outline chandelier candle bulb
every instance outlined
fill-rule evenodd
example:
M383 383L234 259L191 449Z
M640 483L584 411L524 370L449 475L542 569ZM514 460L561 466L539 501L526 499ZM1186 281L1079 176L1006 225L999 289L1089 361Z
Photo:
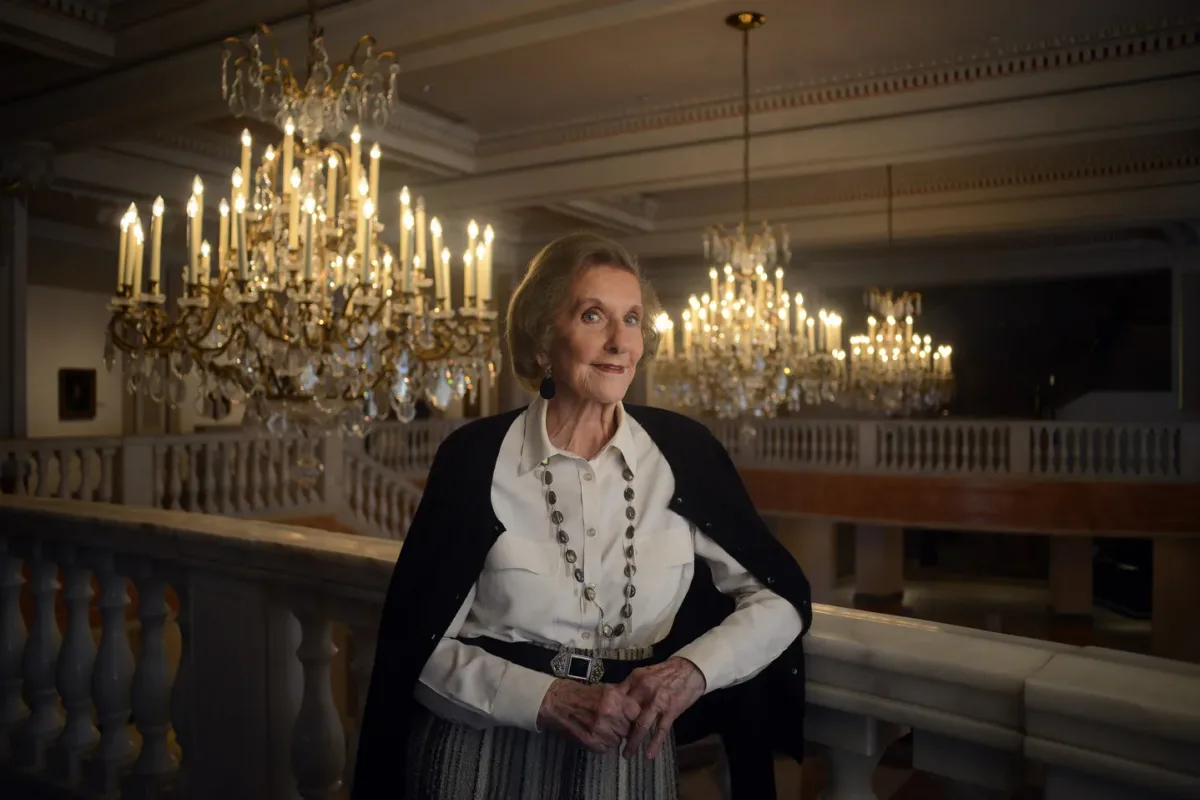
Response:
M354 248L353 252L359 261L364 261L366 257L367 217L368 203L359 203L359 212L356 217L356 232Z
M372 145L370 152L369 181L369 195L372 202L378 205L378 197L381 153L381 149L377 143Z
M229 221L230 207L228 201L223 197L218 205L219 217L218 246L218 272L223 273L225 266L228 253L229 237Z
M197 174L193 180L192 190L196 205L195 223L192 229L192 246L194 262L198 265L199 252L203 231L204 203L204 183Z
M211 249L207 240L202 240L200 251L200 282L207 283L211 280Z
M426 248L426 215L423 197L417 197L416 202L414 223L415 239L414 270L414 280L418 281L422 279L425 266L427 253ZM414 286L414 290L419 292L419 288Z
M781 268L777 268L775 272L775 297L782 297L783 293L783 282L784 270Z
M326 186L326 219L336 226L336 220L338 176L338 158L336 153L331 153L328 157L327 163Z
M477 272L478 299L481 304L486 304L492 300L494 243L495 233L493 228L490 224L485 227L483 234L485 252L482 263Z
M196 274L198 270L198 261L199 227L197 223L198 206L197 197L193 194L189 199L186 206L186 211L188 218L188 266L186 273L188 283L194 283Z
M414 225L414 218L411 211L406 206L402 214L400 230L400 250L402 285L403 292L408 293L412 291L412 274L413 258L411 252L411 235Z
M349 185L352 198L358 199L358 193L361 165L361 132L359 126L355 125L351 132L351 146L348 170Z
M375 211L374 202L367 196L362 205L362 212L360 223L363 236L362 242L363 246L360 258L362 262L361 279L364 284L370 282L370 277L372 260L373 223L373 218Z
M144 232L141 221L137 219L134 226L133 269L133 289L132 295L135 300L141 295L143 290L144 240Z
M290 182L291 190L288 197L289 203L288 236L288 249L294 253L299 249L299 228L300 194L299 190L302 179L301 170L297 167L293 167L290 174Z
M470 307L472 300L475 295L473 284L475 276L475 271L474 267L475 259L475 255L469 247L463 254L463 307Z
M238 255L239 279L244 281L249 279L248 241L246 227L246 200L244 196L240 196L235 200L234 210L235 214L234 223L236 234L236 247Z
M293 163L295 144L294 140L295 126L293 118L289 117L286 121L284 127L284 136L282 144L282 170L281 174L286 177L290 175L293 167ZM288 193L289 189L285 182L282 188L284 194Z
M120 228L118 262L117 287L117 293L120 294L127 283L126 278L127 249L128 245L130 222L130 214L128 210L120 219Z
M440 221L436 216L429 220L429 231L432 238L431 255L433 262L435 286L435 295L440 301L443 297L443 287L440 281L442 241L442 229ZM422 246L422 257L423 263L425 254Z
M440 267L440 277L438 294L441 307L445 310L449 310L452 308L450 300L451 294L451 253L448 247L441 250Z
M303 277L306 283L311 283L314 276L314 256L315 242L314 238L316 210L316 204L314 196L310 193L304 201L305 225L303 272Z
M244 129L241 135L241 157L240 168L243 176L247 178L252 175L250 167L251 161L251 152L252 138L248 129ZM248 198L248 186L243 182L241 194L244 198Z
M161 253L162 221L165 205L162 196L157 196L152 207L151 236L151 256L150 281L157 295L161 280Z

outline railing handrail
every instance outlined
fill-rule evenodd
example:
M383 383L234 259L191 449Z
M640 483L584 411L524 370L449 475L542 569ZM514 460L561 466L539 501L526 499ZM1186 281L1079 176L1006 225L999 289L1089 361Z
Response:
M0 513L14 522L0 527L0 542L8 532L20 531L22 519L37 518L46 524L38 529L46 540L151 559L161 563L200 568L211 573L265 580L271 583L322 589L338 596L382 602L401 543L381 538L348 535L283 523L93 502L0 495ZM75 529L71 522L86 522Z
M1024 759L1040 761L1053 768L1189 797L1200 791L1200 765L1186 755L1200 745L1200 671L1156 659L1120 657L1099 649L1044 642L873 613L818 605L806 646L808 712L805 731L808 741L856 752L860 745L847 740L848 724L882 744L862 754L870 769L883 746L908 730L919 731L913 745L937 750L936 740L954 742L941 763L923 763L955 778L960 760L989 764L986 782L1015 788L1025 777ZM57 552L61 545L111 554L121 566L152 562L162 567L161 576L191 572L230 578L270 590L283 588L304 599L297 612L305 625L299 660L325 666L305 674L304 710L295 717L297 726L336 720L329 688L329 611L345 601L362 610L380 607L400 545L394 542L270 523L98 503L0 496L0 555L24 553L34 536L40 552ZM197 654L227 660L239 653ZM360 630L374 629L361 615L356 618ZM214 767L203 762L192 765L197 771ZM323 767L340 769L337 760ZM319 630L323 639L309 643Z

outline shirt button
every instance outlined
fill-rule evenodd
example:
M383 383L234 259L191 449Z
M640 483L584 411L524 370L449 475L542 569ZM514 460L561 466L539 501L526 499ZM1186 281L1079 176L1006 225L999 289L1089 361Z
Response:
M593 473L589 471L590 472L585 472L583 475L583 479L586 481L591 481L593 478Z
M590 537L594 537L596 534L596 529L594 528L588 528L586 532L586 534Z
M586 640L591 638L591 634L589 631L582 631L581 634L581 638Z

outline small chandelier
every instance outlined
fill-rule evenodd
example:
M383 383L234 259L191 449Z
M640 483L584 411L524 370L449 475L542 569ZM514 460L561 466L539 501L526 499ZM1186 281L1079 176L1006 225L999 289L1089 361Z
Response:
M734 231L715 225L702 234L711 290L699 297L693 295L682 313L683 345L681 354L675 355L674 322L665 314L656 321L665 347L655 367L657 389L666 401L678 407L724 418L775 415L780 408L832 400L844 373L845 352L841 349L841 317L821 309L816 320L808 315L801 294L792 298L783 288L785 269L791 258L786 228L777 237L770 224L764 220L756 233L750 234L750 122L749 33L765 24L764 14L743 11L727 17L726 25L742 33L743 142L743 218Z
M322 136L334 138L344 134L352 126L384 128L397 105L397 78L399 67L392 51L377 52L374 37L362 36L346 61L333 65L326 49L322 28L316 24L316 0L308 0L308 65L302 80L293 73L289 60L281 55L269 27L260 23L246 42L233 36L223 42L222 77L222 95L235 117L249 115L270 122L282 130L290 118L304 141L314 141Z
M905 416L932 413L944 408L953 396L954 378L951 363L952 347L945 345L933 346L932 336L914 331L915 318L920 316L922 299L919 293L906 292L895 295L890 291L873 288L866 293L864 300L870 312L867 321L868 333L851 337L846 387L839 397L842 403L853 410L888 416ZM887 167L887 244L888 270L891 274L894 239L892 166Z
M148 235L135 205L122 217L116 293L104 353L110 369L121 351L130 389L176 406L184 401L184 377L199 376L198 407L214 399L245 404L271 431L326 429L334 424L359 435L391 408L401 421L411 421L419 397L439 408L491 384L499 362L496 311L491 308L493 229L469 222L463 262L461 305L456 309L451 284L452 256L438 219L427 219L423 199L401 190L397 248L385 243L378 209L380 149L374 145L364 166L362 137L357 125L350 134L350 147L296 140L294 124L287 120L279 151L269 144L253 167L251 134L243 130L241 164L232 172L229 195L220 199L216 248L203 238L206 188L198 176L186 205L188 258L175 314L170 313L162 287L161 245L165 204L160 196L152 206ZM149 275L143 275L146 242L150 245Z

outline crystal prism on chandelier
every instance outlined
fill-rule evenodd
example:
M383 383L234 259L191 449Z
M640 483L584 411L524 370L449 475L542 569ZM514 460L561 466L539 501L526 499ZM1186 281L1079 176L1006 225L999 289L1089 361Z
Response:
M303 140L312 141L321 137L336 138L356 125L384 129L397 105L397 77L399 69L392 51L377 52L374 37L362 36L344 62L333 64L328 54L323 33L315 22L315 3L310 2L306 73L302 78L294 74L289 59L281 55L275 37L267 25L259 24L246 41L231 36L223 44L221 83L223 96L235 116L253 116L282 128L290 118Z
M382 240L387 228L379 214L380 148L372 145L364 165L362 136L355 127L348 146L297 140L289 119L278 150L270 143L254 165L251 134L243 130L240 165L232 171L228 196L219 200L216 247L204 239L204 221L213 204L199 176L185 206L187 254L174 314L168 308L162 273L164 202L160 196L152 206L149 235L135 205L121 221L117 287L106 343L106 359L111 369L119 349L131 390L175 406L185 402L185 378L197 381L197 411L213 400L244 404L272 430L325 430L334 424L359 435L390 408L401 421L412 421L418 397L438 408L492 385L499 362L496 311L491 308L493 229L468 223L462 255L461 292L452 290L452 255L439 219L427 219L423 199L403 190L398 194L397 248ZM150 246L149 275L143 275L147 239Z

